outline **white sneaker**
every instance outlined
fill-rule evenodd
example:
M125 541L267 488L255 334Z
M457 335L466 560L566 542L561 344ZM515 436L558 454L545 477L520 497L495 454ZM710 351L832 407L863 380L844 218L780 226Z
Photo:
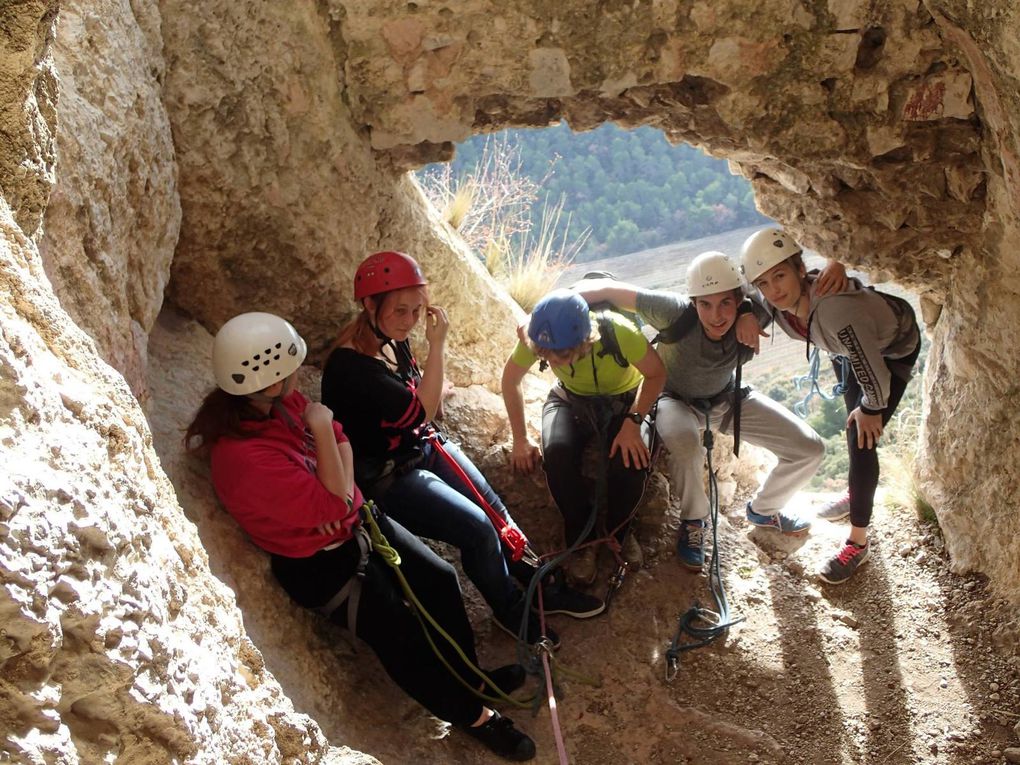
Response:
M850 515L850 500L849 493L845 493L841 498L827 503L821 507L817 514L818 518L830 521L840 520Z

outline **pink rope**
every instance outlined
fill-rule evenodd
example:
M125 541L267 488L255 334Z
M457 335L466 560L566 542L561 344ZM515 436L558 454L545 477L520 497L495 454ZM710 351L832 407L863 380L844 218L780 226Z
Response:
M569 760L566 752L565 745L558 717L557 704L554 691L548 649L541 650L549 710L560 765L569 765ZM539 605L539 615L542 634L545 634L545 614L541 587L537 588Z

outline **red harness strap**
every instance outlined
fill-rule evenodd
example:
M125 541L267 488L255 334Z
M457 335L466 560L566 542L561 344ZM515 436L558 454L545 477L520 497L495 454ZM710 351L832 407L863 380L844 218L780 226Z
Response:
M435 434L431 434L429 438L433 447L441 454L450 467L465 485L469 487L480 507L484 510L497 532L500 539L510 552L512 561L518 561L528 555L530 561L538 560L530 549L528 541L521 530L507 523L504 519L483 496L456 460L444 449L440 440Z

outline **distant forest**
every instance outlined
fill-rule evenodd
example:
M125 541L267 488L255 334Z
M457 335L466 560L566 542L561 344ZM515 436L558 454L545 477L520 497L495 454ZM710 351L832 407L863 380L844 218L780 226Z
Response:
M575 236L587 228L591 234L576 260L587 260L623 254L770 222L755 210L752 190L746 178L730 174L726 161L708 157L699 150L686 145L671 146L660 131L649 127L627 131L609 123L587 133L574 133L564 123L544 129L521 129L504 131L512 145L515 141L520 148L521 174L541 184L545 203L555 205L563 198L563 217L570 216L570 233ZM454 179L469 173L480 161L487 137L478 135L458 146L452 169Z

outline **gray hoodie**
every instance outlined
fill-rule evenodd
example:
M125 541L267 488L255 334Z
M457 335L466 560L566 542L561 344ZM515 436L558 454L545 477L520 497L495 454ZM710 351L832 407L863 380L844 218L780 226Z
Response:
M882 411L887 407L891 375L908 381L912 373L912 364L896 363L914 353L920 341L920 334L913 309L906 301L862 285L858 279L851 278L847 291L818 298L815 294L815 276L809 273L808 345L812 343L831 354L847 358L863 394L861 409L872 414ZM783 312L775 311L774 316L777 325L794 339L804 339L790 324Z

